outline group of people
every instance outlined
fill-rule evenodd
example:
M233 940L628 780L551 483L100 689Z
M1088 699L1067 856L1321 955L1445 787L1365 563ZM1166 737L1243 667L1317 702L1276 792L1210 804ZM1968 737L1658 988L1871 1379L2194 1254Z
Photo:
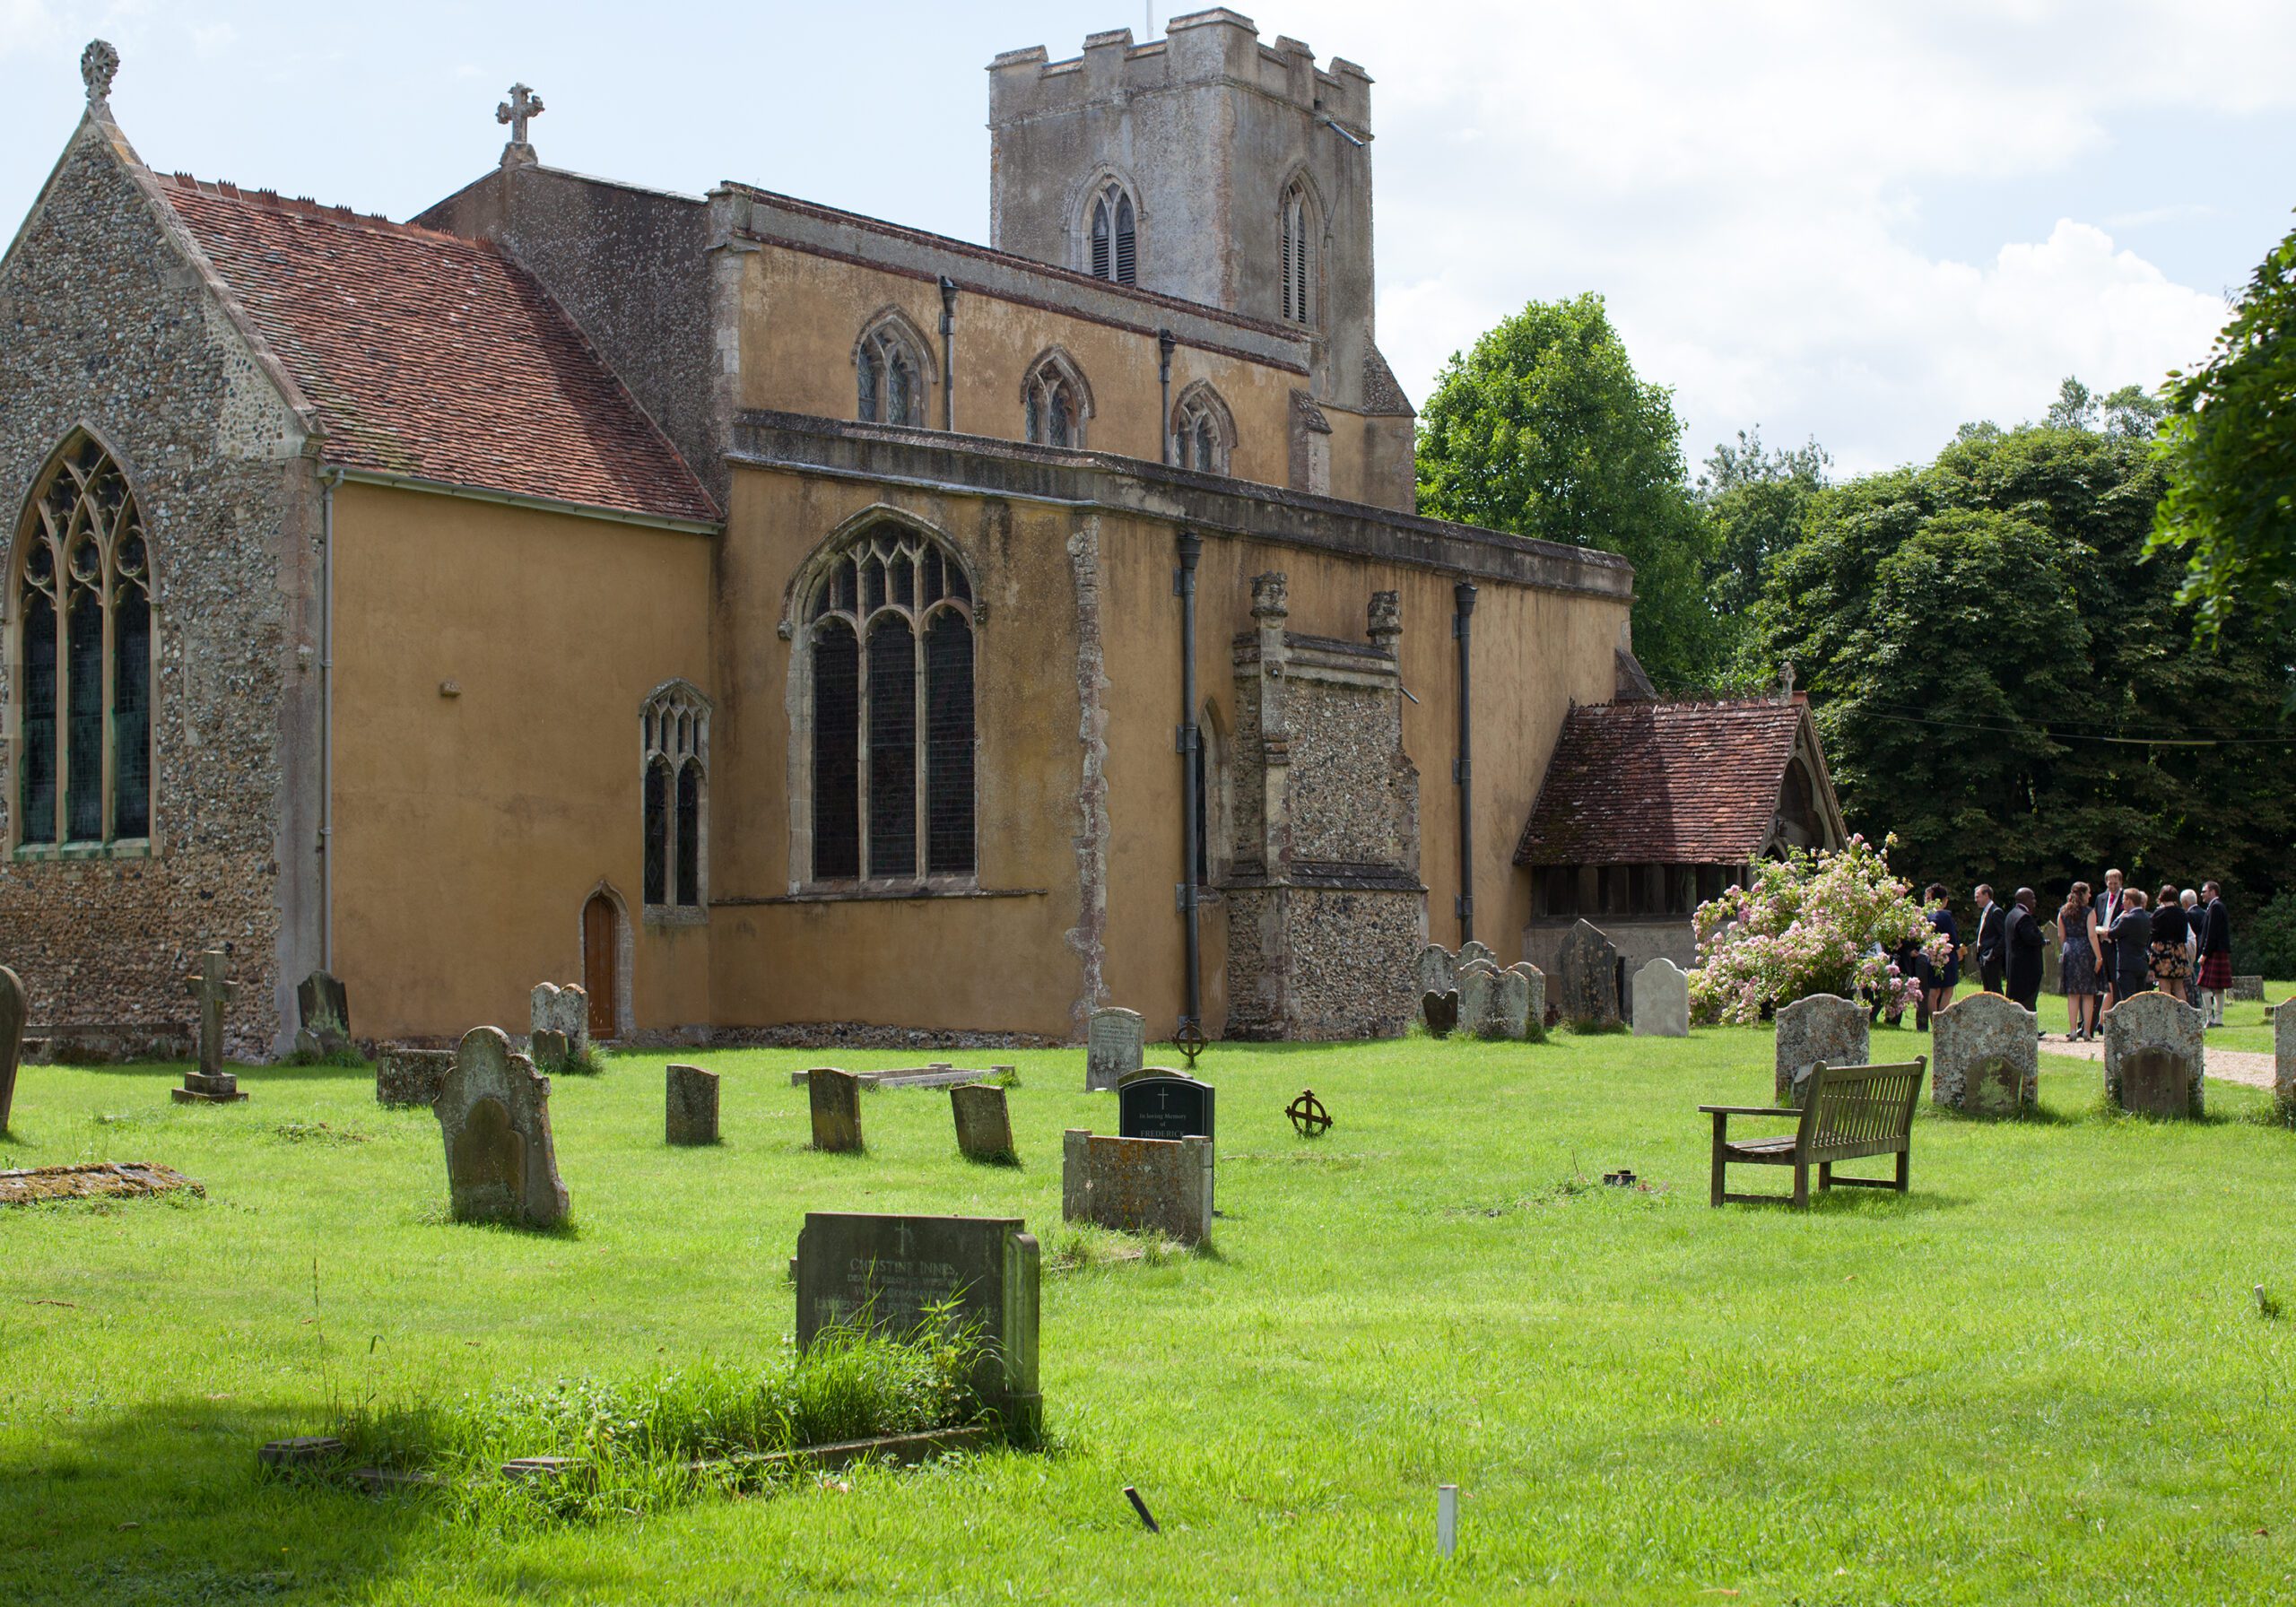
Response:
M2203 1009L2205 1026L2222 1027L2224 997L2232 982L2230 920L2215 881L2194 890L2163 884L2155 899L2126 885L2121 870L2108 870L2101 899L2086 882L2074 882L2057 916L2060 965L2059 992L2068 1000L2067 1042L2094 1038L2104 1010L2140 991L2157 990ZM2022 887L2004 905L1987 883L1975 888L1976 925L1972 942L1965 943L1944 885L1932 883L1923 899L1931 927L1948 940L1950 959L1939 966L1910 942L1894 958L1900 976L1916 976L1920 985L1916 1027L1926 1029L1933 1014L1950 1004L1965 961L1974 960L1982 987L2036 1011L2044 977L2046 943L2034 890ZM1902 1005L1888 1003L1890 1024L1898 1024ZM1886 1002L1876 1000L1874 1012L1877 1020Z

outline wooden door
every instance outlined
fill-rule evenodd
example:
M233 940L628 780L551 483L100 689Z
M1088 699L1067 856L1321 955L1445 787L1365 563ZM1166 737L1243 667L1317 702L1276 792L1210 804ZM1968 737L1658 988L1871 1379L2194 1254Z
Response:
M602 893L594 895L586 907L583 918L584 985L587 994L589 1029L593 1038L612 1038L616 1029L615 1012L619 978L617 963L616 916L613 902Z

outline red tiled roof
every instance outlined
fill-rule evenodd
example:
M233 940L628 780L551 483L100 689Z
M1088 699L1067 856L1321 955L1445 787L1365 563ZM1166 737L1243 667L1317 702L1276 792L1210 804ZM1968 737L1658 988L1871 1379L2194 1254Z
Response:
M1633 701L1574 707L1568 716L1514 860L1518 864L1736 864L1759 852L1770 833L1803 712L1796 702L1755 699Z
M178 175L159 179L160 189L320 417L323 460L343 465L650 517L714 522L719 511L685 462L568 317L535 281L493 247L430 230Z

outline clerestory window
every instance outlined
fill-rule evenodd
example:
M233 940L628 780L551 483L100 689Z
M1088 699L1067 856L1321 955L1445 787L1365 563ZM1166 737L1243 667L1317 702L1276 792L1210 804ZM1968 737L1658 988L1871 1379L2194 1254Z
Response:
M1133 201L1121 184L1110 179L1094 194L1090 209L1088 237L1088 268L1092 276L1128 285L1136 283L1136 215Z
M810 656L811 873L815 883L871 882L914 883L931 878L970 878L976 873L973 593L956 556L931 535L888 522L873 526L856 538L814 581L805 607L805 641Z
M1032 444L1080 448L1085 445L1085 422L1091 413L1091 402L1081 374L1065 353L1056 349L1042 355L1031 366L1022 386L1025 439Z
M100 444L82 434L70 443L35 492L20 526L17 604L20 700L16 842L22 847L92 845L150 838L152 828L152 594L148 540L139 507L119 467Z
M1227 474L1231 473L1231 452L1235 440L1232 416L1215 389L1200 380L1185 390L1172 411L1172 461L1176 465L1208 473Z
M857 416L862 421L923 427L927 360L903 320L889 314L869 326L857 343L855 356L857 395Z
M699 914L707 907L706 852L709 703L698 690L684 681L672 681L650 694L641 711L643 850L643 901L650 916L675 913Z

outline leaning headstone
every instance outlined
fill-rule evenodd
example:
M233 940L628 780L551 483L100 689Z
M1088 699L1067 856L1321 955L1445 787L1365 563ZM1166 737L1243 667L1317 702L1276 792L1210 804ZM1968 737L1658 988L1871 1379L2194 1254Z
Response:
M1668 958L1660 957L1651 960L1635 973L1632 990L1633 1011L1632 1031L1635 1036L1687 1037L1689 1033L1688 975Z
M2167 1117L2201 1117L2205 1102L2205 1049L2201 1012L2159 991L2145 991L2125 999L2104 1013L2106 1092L2110 1102L2132 1113Z
M506 1221L541 1229L557 1225L567 1214L570 1196L557 1171L548 1108L550 1080L536 1072L528 1057L511 1053L508 1036L496 1027L478 1027L465 1034L434 1106L441 1125L454 1218L462 1221Z
M1579 1030L1600 1029L1619 1025L1620 1012L1616 977L1618 956L1615 947L1601 930L1584 919L1576 923L1560 943L1557 960L1558 1003L1564 1018Z
M209 949L199 953L199 970L185 979L186 992L198 1002L200 1012L198 1033L198 1070L184 1073L184 1085L170 1091L178 1103L229 1103L248 1098L237 1086L235 1074L223 1071L223 1012L239 985L229 979L230 960L222 949Z
M816 1150L831 1152L857 1151L864 1149L859 1110L860 1081L851 1073L833 1068L813 1068L808 1074L809 1099L813 1145Z
M2062 942L2060 927L2056 921L2042 924L2042 993L2053 995L2061 985L2062 961Z
M1455 988L1439 994L1431 992L1422 995L1422 1016L1431 1036L1439 1039L1445 1038L1458 1026L1460 1019L1460 995Z
M535 986L530 995L530 1032L536 1035L548 1031L565 1035L564 1055L572 1061L587 1062L590 1056L589 1002L587 990L579 985L570 984L562 986L546 982ZM567 1061L544 1065L546 1070L559 1070ZM535 1056L539 1064L543 1058L538 1049Z
M2274 1012L2274 1092L2276 1100L2284 1112L2296 1108L2296 1008L2291 1008L2284 1003Z
M670 1064L665 1070L665 1142L680 1146L712 1145L719 1142L719 1080L717 1074L690 1064Z
M1451 992L1456 985L1457 958L1439 945L1429 944L1421 951L1415 962L1413 992L1422 995Z
M1071 1128L1064 1138L1063 1220L1086 1222L1125 1232L1157 1232L1185 1245L1200 1245L1209 1235L1213 1220L1213 1173L1212 1140L1198 1136L1163 1140L1111 1137Z
M300 1055L315 1057L331 1055L351 1048L347 991L342 981L324 970L315 971L297 986L300 1026L295 1045Z
M1819 1060L1834 1066L1861 1066L1870 1064L1869 1024L1866 1011L1848 999L1831 995L1813 995L1790 1003L1776 1012L1775 1095L1778 1104L1799 1107L1803 1103L1813 1068Z
M22 1054L28 1008L25 991L14 971L0 966L0 1134L7 1132Z
M1933 1103L1970 1115L2008 1116L2038 1103L2038 1019L2036 1014L2002 995L1983 992L1963 997L1933 1017Z
M1524 1014L1525 1026L1519 1036L1528 1041L1541 1041L1546 1037L1547 988L1545 975L1529 961L1522 961L1509 968L1509 972L1523 977L1526 993Z
M1105 1091L1116 1088L1120 1079L1143 1068L1144 1037L1143 1016L1137 1012L1120 1007L1104 1007L1092 1012L1089 1021L1086 1092Z
M1500 969L1487 960L1477 959L1463 961L1458 969L1458 1029L1466 1036L1481 1038L1493 1036L1490 1029L1495 1009Z
M972 1083L952 1087L950 1090L956 1140L961 1153L969 1160L996 1164L1013 1164L1017 1161L1005 1089L994 1083Z
M1016 1436L1033 1432L1042 1408L1039 1380L1039 1247L1022 1219L877 1215L815 1212L807 1213L795 1259L798 1347L808 1348L824 1330L865 1325L871 1333L907 1339L928 1325L951 1333L972 1330L982 1347L972 1382L978 1393Z
M2260 976L2235 975L2231 979L2231 997L2236 1001L2263 1003L2265 978Z
M455 1058L454 1052L385 1047L378 1057L376 1071L376 1098L378 1104L392 1108L433 1106Z

